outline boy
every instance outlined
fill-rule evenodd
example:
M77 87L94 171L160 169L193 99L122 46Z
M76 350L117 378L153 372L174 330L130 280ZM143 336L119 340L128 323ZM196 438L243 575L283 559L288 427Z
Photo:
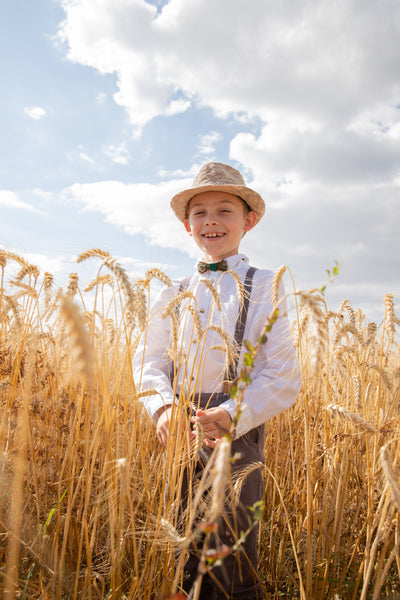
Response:
M198 272L164 291L154 306L148 328L134 359L135 380L141 391L155 390L157 394L142 397L141 401L156 424L158 438L163 447L167 447L171 430L177 431L171 417L185 421L185 417L177 409L178 398L189 398L194 409L189 436L194 440L200 430L204 436L202 456L213 451L224 432L230 430L236 407L228 388L240 371L243 359L242 340L248 340L255 346L272 308L272 272L250 268L247 258L238 252L242 237L254 227L264 214L265 204L260 195L246 186L242 175L231 166L213 162L203 166L194 180L191 188L175 195L171 201L171 207L203 254L203 261L197 262ZM233 473L255 462L264 462L264 422L292 405L300 388L300 377L284 307L281 303L279 316L255 360L250 383L244 394L241 416L235 430L231 453L235 458L231 467ZM246 538L238 555L231 553L202 580L200 598L239 598L249 600L264 598L262 588L257 576L257 531L254 527ZM239 533L248 529L250 508L263 497L262 468L250 472L242 485L240 501L218 533L220 543L232 547L236 540L231 531ZM186 577L183 582L184 591L189 592L197 578L200 551L192 546L186 565ZM162 314L169 301L182 290L187 290L175 314L179 320L178 329L173 330L173 319ZM174 337L180 364L174 363L172 377L168 351ZM226 365L231 345L236 346L237 354ZM184 478L182 497L193 488ZM225 349L221 347L221 337L226 334ZM219 301L214 297L217 290Z

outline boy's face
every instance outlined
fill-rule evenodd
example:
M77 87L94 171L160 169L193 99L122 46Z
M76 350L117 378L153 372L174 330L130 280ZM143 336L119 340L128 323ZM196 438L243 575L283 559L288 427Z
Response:
M217 191L200 193L192 198L188 207L188 217L184 222L185 227L189 234L193 236L195 242L204 254L204 258L209 262L213 263L238 253L241 240L244 234L255 226L257 218L255 212L247 210L243 201L239 198L229 193Z

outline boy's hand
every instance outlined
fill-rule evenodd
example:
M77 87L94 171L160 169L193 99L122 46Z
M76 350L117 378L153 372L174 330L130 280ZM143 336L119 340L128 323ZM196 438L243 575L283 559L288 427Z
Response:
M226 409L219 407L214 407L204 411L200 409L201 410L196 411L196 416L192 417L191 420L195 425L198 421L201 424L205 438L203 443L210 448L214 448L224 432L229 430L231 425L232 419L230 415Z
M156 429L157 427L157 435L161 444L165 449L169 433L169 426L172 410L172 405L158 411L159 416L157 422Z
M156 425L158 438L161 444L164 448L166 447L168 438L170 434L169 430L171 417L173 408L172 406L169 406L165 408L164 407L158 411L159 416ZM175 411L174 418L176 419L180 418L183 419L182 431L184 431L186 427L189 427L189 422L186 414L178 412L175 407ZM196 436L190 431L191 437L190 435L191 440Z

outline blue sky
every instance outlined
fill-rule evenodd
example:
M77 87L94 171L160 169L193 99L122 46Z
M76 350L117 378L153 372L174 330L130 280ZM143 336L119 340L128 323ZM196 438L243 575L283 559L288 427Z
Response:
M287 263L299 288L321 286L335 261L341 262L340 275L326 292L332 310L346 298L365 310L370 318L380 320L384 295L389 291L399 298L400 152L400 7L397 1L356 0L280 2L252 0L176 0L164 2L137 0L4 0L0 6L0 74L3 92L0 96L0 246L20 253L43 269L53 272L59 285L66 285L69 272L77 271L84 280L90 267L76 265L75 256L89 248L100 247L119 259L134 279L149 266L161 266L171 277L182 276L191 271L197 251L168 207L170 197L190 184L202 163L213 160L231 163L242 171L248 184L262 194L268 207L264 219L242 243L254 266L273 269Z

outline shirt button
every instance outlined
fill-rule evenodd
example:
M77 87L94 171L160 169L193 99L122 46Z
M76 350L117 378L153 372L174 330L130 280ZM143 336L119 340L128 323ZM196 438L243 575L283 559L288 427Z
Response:
M197 342L197 340L193 340L193 344L196 344Z
M200 313L205 313L205 309L203 308L201 308L200 311Z

